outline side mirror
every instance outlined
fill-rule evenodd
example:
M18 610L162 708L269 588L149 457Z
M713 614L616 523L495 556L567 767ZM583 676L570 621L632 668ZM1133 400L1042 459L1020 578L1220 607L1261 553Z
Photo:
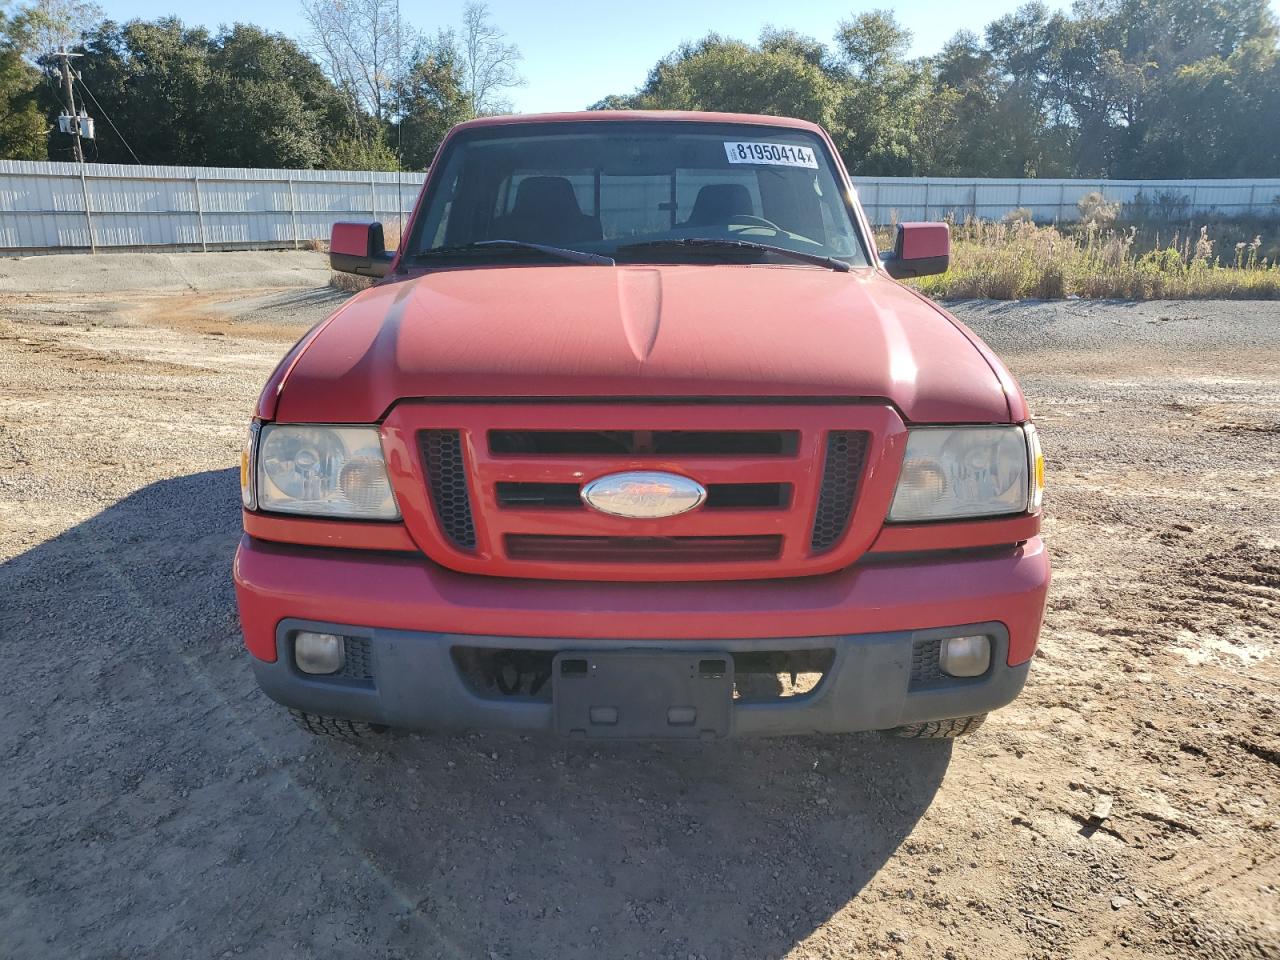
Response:
M882 262L889 275L900 280L944 273L948 270L950 257L950 232L948 224L943 222L911 222L899 224L893 251L882 256Z
M383 278L389 271L394 254L385 250L383 228L381 223L345 222L335 222L332 227L330 245L330 266L333 271Z

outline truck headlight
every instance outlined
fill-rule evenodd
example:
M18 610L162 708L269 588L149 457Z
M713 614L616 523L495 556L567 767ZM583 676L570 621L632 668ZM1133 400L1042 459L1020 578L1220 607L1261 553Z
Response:
M259 431L256 461L256 501L258 509L307 515L370 519L398 519L400 514L387 474L378 428L370 426L326 426L263 424Z
M889 514L889 521L924 521L1017 514L1039 507L1039 482L1044 474L1034 427L1029 426L925 427L910 430L900 478Z

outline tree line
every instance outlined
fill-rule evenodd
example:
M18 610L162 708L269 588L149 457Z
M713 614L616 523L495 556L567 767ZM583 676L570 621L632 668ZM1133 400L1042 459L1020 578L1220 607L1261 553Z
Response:
M831 131L852 173L864 175L1163 178L1280 176L1280 30L1267 0L1079 0L1069 13L1033 1L975 31L960 31L934 56L910 57L911 32L888 10L863 13L835 24L830 42L771 27L753 43L714 35L682 44L654 65L636 92L605 97L594 108L713 110L798 116L816 121ZM69 143L53 126L62 104L50 54L61 43L85 55L76 62L100 131L93 160L141 162L275 167L424 168L453 122L510 108L506 93L520 82L520 52L479 2L467 5L459 27L424 34L398 18L395 0L301 0L307 35L297 40L242 24L211 33L173 18L117 24L78 0L43 0L7 11L0 0L0 156L65 159Z
M831 132L849 168L857 175L916 176L1172 178L1280 176L1280 70L1276 19L1267 0L1079 0L1071 13L1055 12L1035 1L988 24L981 35L966 30L955 35L936 56L908 58L912 34L888 11L867 12L838 24L830 45L786 30L768 29L754 45L714 35L683 46L656 64L635 94L606 97L596 107L744 111L798 116L817 121Z
M277 168L424 169L451 125L481 114L509 112L508 91L522 82L518 69L520 52L493 20L485 2L466 3L459 26L426 33L401 19L396 0L301 0L307 34L296 39L243 23L215 31L186 25L177 16L120 23L105 18L97 5L76 0L42 0L8 11L0 0L0 158L69 160L70 136L59 133L55 121L66 105L55 51L66 48L74 53L76 103L96 119L98 136L85 147L89 161Z

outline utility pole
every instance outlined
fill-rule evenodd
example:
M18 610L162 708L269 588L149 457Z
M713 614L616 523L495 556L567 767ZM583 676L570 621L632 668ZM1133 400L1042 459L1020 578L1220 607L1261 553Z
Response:
M54 54L59 60L67 103L67 110L69 117L68 127L73 139L74 156L78 163L84 164L84 155L81 142L81 134L79 114L76 107L73 86L70 59L80 55L68 53L64 48Z

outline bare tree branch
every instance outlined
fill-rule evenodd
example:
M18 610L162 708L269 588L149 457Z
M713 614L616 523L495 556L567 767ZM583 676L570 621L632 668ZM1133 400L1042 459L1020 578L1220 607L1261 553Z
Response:
M524 84L517 65L523 58L517 45L507 42L507 34L493 23L487 3L472 1L464 9L461 41L463 58L465 88L470 101L471 110L476 115L499 112L510 107L509 101L501 96L503 91Z
M103 9L96 3L79 0L38 0L27 8L32 17L32 27L30 49L26 52L33 62L57 50L75 46L82 34L94 24L102 20L104 15Z
M308 46L334 82L349 98L354 114L364 113L380 121L388 119L395 100L395 91L404 72L405 50L413 47L416 35L399 17L396 0L301 0L302 14L309 27Z

